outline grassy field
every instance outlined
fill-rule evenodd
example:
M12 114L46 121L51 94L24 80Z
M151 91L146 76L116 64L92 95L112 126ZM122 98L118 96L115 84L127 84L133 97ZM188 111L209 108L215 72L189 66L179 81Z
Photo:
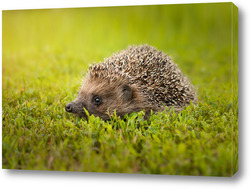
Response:
M23 10L3 11L2 106L2 168L7 169L49 170L72 171L104 172L184 175L232 176L238 169L238 100L237 11L230 2L219 4L202 4L154 6L119 7L36 10ZM75 98L81 85L80 81L87 71L89 65L100 61L118 51L137 44L149 44L170 55L188 77L197 89L199 100L198 106L191 105L184 110L179 115L162 112L152 115L148 121L143 119L143 112L126 115L126 119L121 119L114 116L111 121L105 122L97 117L90 116L88 122L65 112L64 106Z

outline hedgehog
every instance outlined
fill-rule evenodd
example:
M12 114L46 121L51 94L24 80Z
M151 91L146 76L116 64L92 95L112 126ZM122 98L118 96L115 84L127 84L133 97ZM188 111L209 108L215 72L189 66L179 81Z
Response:
M145 118L147 119L151 113L151 111L156 112L162 111L165 109L171 110L173 108L177 114L179 112L185 107L189 105L191 101L196 105L197 99L195 90L186 76L184 76L177 65L172 60L169 56L153 47L148 45L140 45L138 46L131 46L126 49L112 55L112 56L97 64L90 66L81 86L80 90L75 100L65 106L66 111L77 115L86 119L89 119L84 109L88 111L90 116L91 115L97 116L104 120L109 120L111 115L115 112L117 116L122 117L126 114L134 112L145 111Z

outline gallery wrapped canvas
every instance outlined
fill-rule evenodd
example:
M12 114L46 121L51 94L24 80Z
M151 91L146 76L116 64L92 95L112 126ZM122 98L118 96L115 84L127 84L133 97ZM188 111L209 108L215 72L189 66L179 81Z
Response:
M5 10L2 14L3 20L2 31L3 35L2 68L3 79L2 88L2 169L45 170L92 172L206 176L232 176L238 171L238 8L232 3L205 3L201 4L155 5L137 6L69 8L59 9Z

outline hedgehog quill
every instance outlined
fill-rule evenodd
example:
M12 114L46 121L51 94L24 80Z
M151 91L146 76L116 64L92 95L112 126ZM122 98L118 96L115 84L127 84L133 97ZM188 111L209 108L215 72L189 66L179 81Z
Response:
M176 113L177 112L181 111L184 107L189 105L191 100L195 104L197 100L196 92L187 77L184 76L176 64L171 59L171 58L162 52L151 46L145 45L141 45L139 46L132 46L113 55L102 62L89 67L89 70L84 80L81 88L76 99L64 107L67 112L74 113L81 117L87 118L84 108L88 111L90 115L98 116L104 120L109 120L109 115L116 111L116 114L121 117L128 113L137 112L144 110L146 119L147 119L152 109L154 112L163 111L167 107L170 109L174 107Z

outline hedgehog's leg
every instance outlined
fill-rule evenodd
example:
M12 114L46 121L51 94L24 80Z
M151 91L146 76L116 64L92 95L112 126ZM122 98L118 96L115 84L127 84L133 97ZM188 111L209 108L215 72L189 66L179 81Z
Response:
M148 111L145 111L144 119L147 120L149 120L149 116L151 115L151 110L146 110Z
M153 111L155 113L161 111L165 110L163 109L165 108L161 108L157 106L151 106L147 108L145 108L145 113L144 118L145 120L149 120L150 114L151 116L151 111Z

